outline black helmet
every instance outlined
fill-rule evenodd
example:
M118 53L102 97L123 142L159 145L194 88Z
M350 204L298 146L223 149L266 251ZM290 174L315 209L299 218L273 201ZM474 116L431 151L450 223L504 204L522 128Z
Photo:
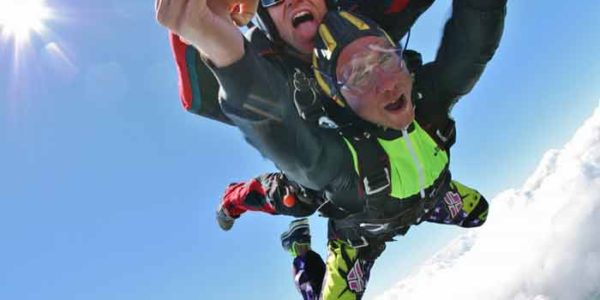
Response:
M365 126L367 122L361 119L349 108L347 103L339 90L339 86L336 74L336 69L337 59L342 50L346 46L356 39L361 37L370 36L380 36L389 40L391 44L394 44L393 40L374 21L346 11L330 11L325 16L323 21L319 27L318 34L315 38L315 46L312 63L314 71L315 77L320 87L327 97L323 97L323 105L328 114L338 126L344 127L352 125Z
M267 37L272 41L277 43L281 43L282 41L272 19L268 13L266 8L263 6L262 1L258 6L255 21L256 19L256 24L259 29L264 32Z

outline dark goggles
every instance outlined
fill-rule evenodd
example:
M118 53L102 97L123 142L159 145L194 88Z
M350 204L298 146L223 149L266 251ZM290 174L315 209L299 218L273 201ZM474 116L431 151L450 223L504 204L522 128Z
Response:
M284 2L286 0L261 0L261 6L264 8L266 8L278 5Z

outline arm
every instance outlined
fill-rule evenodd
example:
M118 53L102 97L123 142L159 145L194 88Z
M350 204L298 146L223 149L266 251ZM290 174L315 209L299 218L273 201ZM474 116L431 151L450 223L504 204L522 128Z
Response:
M245 42L245 55L236 63L226 67L213 69L221 87L221 106L224 112L243 133L247 141L257 149L260 153L271 161L292 180L305 187L315 190L322 190L336 179L345 174L352 176L352 172L345 172L346 166L352 167L352 160L344 144L335 131L320 128L301 119L294 104L293 85L293 68L289 70L275 58L266 58L258 54L252 44ZM299 73L310 74L306 64L297 67Z
M433 4L434 0L396 0L384 1L362 0L339 0L338 3L341 9L356 12L370 18L380 25L391 36L393 40L398 41L404 36L420 16L424 12Z
M203 60L195 47L182 42L179 36L171 33L170 38L173 54L175 59L178 76L179 93L182 106L189 112L231 125L234 125L222 111L218 102L218 95L219 85L214 75Z
M426 64L416 75L415 89L423 94L423 99L417 102L417 116L439 126L439 122L445 121L452 106L458 101L460 97L470 92L482 74L486 65L492 58L499 44L502 35L506 10L506 0L454 0L452 15L445 25L443 37L434 62Z

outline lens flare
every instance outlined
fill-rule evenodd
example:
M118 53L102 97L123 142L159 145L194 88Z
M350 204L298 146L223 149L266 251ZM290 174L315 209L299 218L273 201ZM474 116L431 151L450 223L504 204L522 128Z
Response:
M29 39L32 32L42 34L45 29L45 22L52 17L52 12L46 4L44 0L0 0L0 28L3 39L14 39L17 44L26 43Z

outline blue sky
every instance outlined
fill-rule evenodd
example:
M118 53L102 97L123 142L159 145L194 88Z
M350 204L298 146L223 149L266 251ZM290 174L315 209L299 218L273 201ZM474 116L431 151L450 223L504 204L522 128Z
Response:
M154 20L153 1L82 1L50 0L45 2L56 11L56 17L47 22L48 32L31 37L30 45L16 54L11 40L0 39L0 299L297 299L290 277L290 257L279 247L279 236L291 218L246 214L229 233L221 232L213 218L222 190L229 182L245 179L274 168L248 145L235 129L185 112L179 103L175 70L165 31ZM474 91L460 102L454 111L459 133L452 160L454 177L482 191L489 199L507 188L520 186L537 165L543 153L566 142L599 104L600 94L600 11L596 0L577 1L510 1L503 42ZM462 230L428 224L411 230L407 236L390 245L373 270L367 298L386 289ZM426 60L433 58L445 18L449 15L450 1L437 1L412 30L410 47L422 51ZM325 223L316 216L311 218L315 251L325 255Z

